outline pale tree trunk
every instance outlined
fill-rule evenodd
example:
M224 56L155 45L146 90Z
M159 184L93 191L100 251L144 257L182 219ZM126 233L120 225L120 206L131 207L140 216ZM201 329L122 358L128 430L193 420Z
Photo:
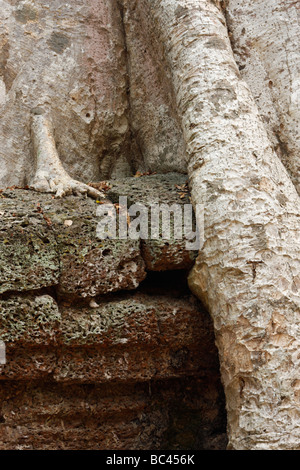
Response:
M242 76L248 83L255 98L269 135L280 157L287 168L299 193L300 191L300 2L293 0L258 0L251 2L244 0L227 0L227 20L230 31L234 54L241 71Z
M299 402L300 394L299 361L300 347L299 324L300 251L299 244L299 223L300 205L298 195L286 171L273 150L249 88L241 78L233 56L223 13L214 2L206 0L143 0L137 6L151 18L157 34L164 45L165 55L170 67L178 109L182 117L182 124L189 161L189 173L194 204L205 204L205 243L189 279L191 289L208 307L213 318L227 403L229 440L229 449L300 449L300 421Z

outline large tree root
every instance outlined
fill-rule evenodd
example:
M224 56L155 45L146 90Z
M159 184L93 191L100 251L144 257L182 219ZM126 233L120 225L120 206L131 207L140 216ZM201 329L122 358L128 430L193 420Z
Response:
M190 277L190 286L208 307L213 317L228 410L229 449L300 449L300 443L300 359L300 252L299 235L300 203L298 195L285 170L272 150L252 96L246 84L241 80L232 52L224 17L214 2L207 0L141 0L137 6L142 13L150 16L163 44L170 67L187 148L193 204L205 204L205 243Z
M300 60L299 54L300 42L299 2L292 0L257 0L253 3L246 0L228 0L226 11L235 55L241 69L241 74L250 87L258 105L260 113L269 132L269 136L289 173L300 195Z
M34 115L32 119L32 131L33 143L36 165L36 173L30 185L31 188L37 191L54 193L58 198L70 194L76 194L74 195L85 194L94 198L105 198L104 194L92 187L76 180L72 179L64 169L57 152L55 142L53 135L53 130L50 121L43 115Z

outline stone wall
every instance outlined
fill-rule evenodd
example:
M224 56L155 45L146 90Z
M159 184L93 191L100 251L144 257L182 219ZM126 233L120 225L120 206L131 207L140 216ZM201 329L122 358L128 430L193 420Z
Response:
M12 188L1 192L0 205L0 339L6 346L6 364L0 366L0 449L224 449L226 445L226 425L223 392L219 376L219 366L212 325L209 315L188 289L186 279L196 254L186 250L183 240L99 240L96 235L97 217L97 202L88 198L71 196L59 200L50 195L36 193L23 189ZM184 176L168 174L108 181L104 184L108 198L117 208L119 195L128 196L128 202L162 202L183 204L189 197Z

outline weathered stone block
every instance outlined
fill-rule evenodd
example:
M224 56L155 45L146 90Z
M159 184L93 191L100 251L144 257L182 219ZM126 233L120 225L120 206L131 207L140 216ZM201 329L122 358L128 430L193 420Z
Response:
M136 289L146 275L145 269L157 271L192 268L197 252L186 249L186 238L175 239L173 231L174 220L170 216L171 228L170 239L152 239L150 230L148 239L143 240L119 239L110 239L102 240L97 237L96 232L99 219L96 213L97 203L89 198L76 198L72 196L59 200L48 194L37 194L31 191L14 189L2 192L0 203L0 292L13 291L27 291L57 285L61 294L75 294L81 297L91 297L120 290ZM170 174L166 175L153 175L108 182L107 196L114 204L118 204L120 196L128 196L128 208L133 203L142 203L149 209L153 203L171 205L176 204L180 207L189 202L188 192L185 188L186 175Z
M197 375L199 370L218 369L212 327L209 316L198 303L193 303L190 298L174 299L170 297L138 294L102 301L97 308L90 308L82 301L72 305L58 305L50 295L34 296L27 295L8 296L0 301L0 339L6 343L7 361L1 368L0 379L26 380L45 377L54 377L56 381L87 383L142 381L161 378Z
M31 191L19 190L10 190L2 193L0 204L0 212L2 216L0 220L0 292L13 291L25 291L58 285L61 294L75 294L82 297L90 297L119 290L135 289L145 277L144 263L140 251L140 244L138 240L99 240L96 235L98 219L96 215L97 203L89 198L76 198L72 196L59 200L47 194L37 194Z
M132 178L124 178L116 180L112 180L107 183L112 187L107 192L107 197L117 204L120 196L126 196L128 201L128 207L137 203L142 204L148 208L149 212L149 235L151 234L150 222L150 211L152 205L160 205L165 204L171 209L174 204L179 206L182 211L182 238L176 239L174 235L174 222L173 215L170 216L170 237L166 239L162 238L162 227L160 222L159 231L159 238L156 239L150 236L146 239L142 241L141 247L143 257L148 271L161 271L179 269L190 269L193 265L199 250L188 250L186 244L188 239L185 233L184 226L183 212L184 204L190 204L186 175L175 173L167 173L169 174L149 175Z
M214 450L226 448L226 424L223 408L222 392L218 378L214 374L201 378L182 378L175 380L152 382L103 385L75 384L60 384L45 382L19 382L3 381L0 388L0 434L1 450L109 450L185 449L209 449Z
M68 216L73 221L72 226L62 228L57 238L60 257L60 270L59 290L60 294L75 294L82 297L91 297L121 290L135 289L146 276L145 265L141 255L139 240L100 240L96 238L97 219L87 213L85 217L74 210L69 212Z
M39 200L35 194L24 191L8 191L1 195L0 204L0 293L8 291L19 291L30 290L57 284L59 277L59 260L55 235L40 212Z
M24 346L28 347L33 346L39 346L44 347L53 344L57 342L61 326L61 316L56 303L52 297L48 295L42 295L34 297L28 295L24 296L19 295L10 297L6 299L0 299L0 339L6 343L15 344L19 347Z

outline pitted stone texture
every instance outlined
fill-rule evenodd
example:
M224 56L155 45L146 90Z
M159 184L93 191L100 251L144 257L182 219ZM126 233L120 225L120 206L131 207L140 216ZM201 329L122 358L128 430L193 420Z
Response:
M97 224L99 220L96 215L97 203L88 198L70 196L58 201L48 194L40 194L38 198L35 192L15 189L3 192L0 201L1 223L0 236L1 242L0 255L2 275L0 285L0 292L13 291L25 291L58 285L61 294L75 294L82 297L91 297L113 291L136 288L145 277L144 263L140 251L140 244L138 240L99 240L96 235Z
M48 295L40 295L35 297L27 295L23 296L22 295L9 297L5 300L0 298L0 339L6 343L25 347L38 346L42 347L55 344L57 341L61 323L61 316L56 303L52 297Z
M128 199L128 204L140 203L148 206L151 204L160 203L171 204L175 203L180 204L189 203L189 196L188 192L182 200L180 197L181 191L176 187L185 185L187 183L188 179L187 175L172 172L165 174L151 174L139 175L139 173L134 177L119 178L116 180L111 180L107 182L110 187L106 193L107 196L112 202L117 203L120 196L126 196Z
M154 174L133 178L125 178L108 181L112 188L107 191L107 196L115 203L119 202L120 195L128 197L128 208L133 204L143 204L148 208L149 214L149 228L148 233L151 234L150 225L150 219L151 205L160 205L165 204L171 209L174 204L179 205L182 215L182 238L175 239L174 235L174 219L172 213L170 219L171 229L170 238L166 239L162 239L162 230L160 225L160 232L159 239L149 238L142 241L142 253L148 271L160 271L180 269L190 269L193 265L199 250L193 250L187 249L187 245L188 239L185 233L184 224L184 204L191 204L189 194L186 175L182 175L175 173L169 173L165 175Z
M186 250L187 238L175 239L173 232L173 216L171 215L171 235L169 239L132 240L109 239L103 240L97 238L97 226L100 220L96 214L98 203L83 197L69 196L59 200L48 194L37 194L32 191L18 189L2 191L0 202L0 262L1 279L0 284L0 292L15 291L25 291L58 285L60 294L76 295L80 297L91 297L121 290L136 289L146 275L146 271L159 271L179 269L188 269L193 266L197 251ZM170 209L174 203L182 209L184 204L190 204L188 191L180 189L185 187L186 177L176 174L146 176L108 181L107 197L114 203L118 205L120 196L128 196L128 207L137 202L143 204L149 209L152 204L167 204Z
M114 292L119 290L136 289L146 275L138 241L116 240L93 240L93 233L95 230L95 224L87 224L86 220L79 221L70 228L67 238L63 234L59 241L59 245L61 256L61 273L59 287L59 294L75 294L82 297L92 297L110 292ZM76 244L76 237L84 236L84 242Z
M83 300L72 305L57 305L50 295L38 296L9 296L1 301L0 339L5 341L7 352L7 363L1 368L0 379L26 380L47 377L54 377L56 381L86 383L126 382L130 380L143 381L161 378L182 377L188 375L198 375L199 371L218 370L218 365L211 322L209 316L195 299L189 296L179 299L165 296L138 294L102 300L97 308L90 308Z
M68 294L83 297L91 297L121 290L136 289L146 275L144 264L140 251L140 240L99 239L96 232L99 219L96 214L97 204L87 199L81 199L78 205L76 199L69 198L60 202L61 210L56 202L47 210L48 216L55 221L55 230L57 230L57 244L60 257L60 268L59 291L61 295Z
M137 294L129 298L103 303L91 313L90 309L81 306L62 309L62 343L70 348L59 356L56 370L54 376L59 381L101 382L134 380L141 381L169 377L177 377L197 374L200 369L217 368L213 334L209 316L198 303L194 304L189 297L181 300L163 296L150 296Z
M55 234L39 212L38 199L31 194L24 191L10 191L5 194L0 195L0 227L0 293L8 291L21 291L41 288L57 284L59 279L59 259Z

